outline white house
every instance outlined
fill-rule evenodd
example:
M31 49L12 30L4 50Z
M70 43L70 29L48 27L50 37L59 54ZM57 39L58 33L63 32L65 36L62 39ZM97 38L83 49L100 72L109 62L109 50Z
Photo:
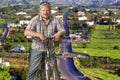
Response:
M117 24L120 24L120 19L118 19L116 20Z
M3 62L2 64L6 66L10 66L10 63L8 62Z
M78 17L79 22L80 21L84 21L87 20L87 17L83 16L82 17Z
M19 12L14 14L18 15L27 15L27 13L25 12Z
M10 63L8 62L3 61L1 57L0 60L0 64L2 64L4 66L10 66Z
M2 58L0 58L0 63L2 63Z
M94 25L94 21L87 21L85 22L89 25Z
M27 15L25 16L23 17L27 19L31 18L32 17Z
M27 24L31 21L27 20L20 20L19 24L23 25L26 24Z
M62 18L63 20L63 15L58 15L54 17L58 18Z
M59 11L53 10L51 10L51 13L54 14L58 12Z
M20 24L10 23L9 26L12 27L21 27L21 25Z
M77 12L78 16L85 16L85 12L79 11L78 10L78 14Z

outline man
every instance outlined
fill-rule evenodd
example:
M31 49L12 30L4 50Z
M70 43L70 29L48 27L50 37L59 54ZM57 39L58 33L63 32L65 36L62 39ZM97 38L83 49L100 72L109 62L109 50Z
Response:
M40 5L39 10L39 14L31 19L31 20L24 32L24 35L27 36L32 36L33 38L32 45L31 49L32 48L30 55L29 64L29 69L28 74L26 80L33 80L35 76L35 75L40 67L43 69L41 70L40 68L40 74L41 79L39 80L46 80L42 77L44 76L45 78L45 74L42 72L45 72L45 66L42 65L45 65L45 60L47 53L47 47L50 46L49 49L50 47L50 55L54 55L55 52L54 47L54 43L52 42L55 41L59 41L61 37L62 36L66 33L64 28L63 25L60 20L56 18L51 15L51 10L50 3L46 2L42 2ZM50 67L53 69L54 75L54 80L59 80L59 74L57 69L57 65L55 57L53 59L51 56L50 61L50 63L54 64ZM47 37L50 37L53 36L53 40L53 41L52 40L49 45L47 45L48 39Z

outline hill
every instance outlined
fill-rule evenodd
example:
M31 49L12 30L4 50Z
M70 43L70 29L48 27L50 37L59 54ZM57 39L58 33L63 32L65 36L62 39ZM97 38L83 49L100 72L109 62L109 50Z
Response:
M75 6L78 5L85 6L89 6L94 5L92 6L97 5L99 7L109 5L110 6L114 6L112 5L116 6L116 5L120 0L55 0L57 1L53 0L0 0L0 4L7 4L18 3L16 4L20 3L29 2L27 3L36 2L47 1L53 3L54 2L56 4L64 4L68 3L69 5L67 6L71 5Z

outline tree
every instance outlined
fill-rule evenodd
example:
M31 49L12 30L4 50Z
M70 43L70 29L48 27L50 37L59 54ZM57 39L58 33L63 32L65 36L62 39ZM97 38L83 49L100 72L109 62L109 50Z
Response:
M9 51L10 50L12 46L9 42L5 42L3 45L4 48L8 53Z
M108 13L109 11L109 30L111 28L112 30L116 29L113 27L115 27L114 23L115 25L115 13L114 15L113 11L109 10ZM110 27L110 26L111 26L112 27Z
M9 69L9 67L5 67L4 65L3 69L1 65L0 66L0 80L10 80L10 74L8 73Z
M76 13L79 11L78 8L79 7L75 7L71 10Z

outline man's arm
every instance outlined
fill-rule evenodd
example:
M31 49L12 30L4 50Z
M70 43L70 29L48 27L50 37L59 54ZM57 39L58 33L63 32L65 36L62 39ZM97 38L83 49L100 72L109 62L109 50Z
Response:
M46 42L47 40L47 39L42 33L33 31L31 30L26 29L24 32L25 37L26 36L37 37L41 39L42 41Z
M61 37L63 37L66 33L66 31L64 30L60 30L62 31L58 31L58 32L54 34L54 39L55 41L59 41Z
M61 36L63 36L67 33L65 32L67 31L63 30L56 33L60 35Z

